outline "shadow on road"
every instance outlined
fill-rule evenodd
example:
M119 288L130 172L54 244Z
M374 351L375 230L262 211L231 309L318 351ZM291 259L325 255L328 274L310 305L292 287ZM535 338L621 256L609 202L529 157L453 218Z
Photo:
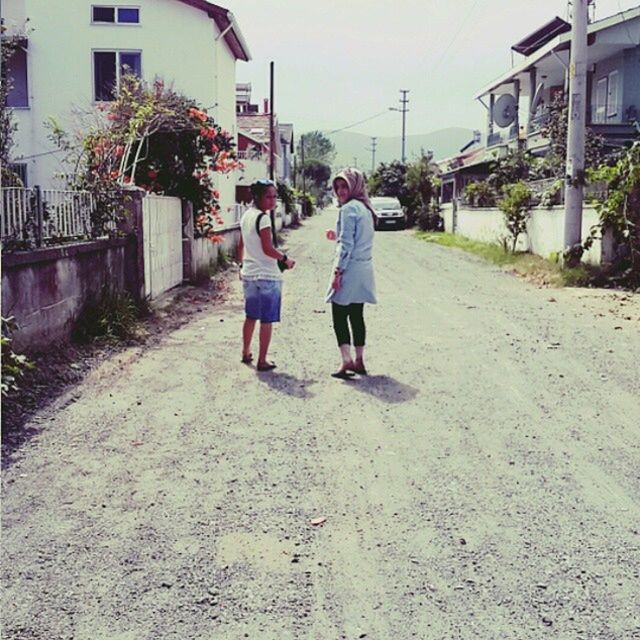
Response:
M399 403L411 400L417 396L419 390L409 385L400 382L386 375L370 375L365 377L361 377L353 381L353 388L366 393L383 401L389 403Z
M316 380L310 379L299 379L289 374L272 371L267 372L257 372L257 375L260 380L276 391L283 393L290 396L304 399L313 397L314 394L311 393L305 388L309 385L316 382Z

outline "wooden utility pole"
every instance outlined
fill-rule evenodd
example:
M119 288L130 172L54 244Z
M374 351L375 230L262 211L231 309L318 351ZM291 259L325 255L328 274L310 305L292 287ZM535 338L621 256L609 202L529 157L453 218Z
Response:
M573 266L580 258L580 253L576 250L581 244L583 195L584 178L585 132L587 85L586 79L588 6L592 0L572 0L572 24L569 75L569 104L566 167L564 238L565 261L568 266Z
M269 120L270 140L269 151L270 155L269 168L269 175L271 180L274 181L275 171L275 140L276 142L274 127L274 62L270 61L270 90L269 113ZM277 248L277 237L275 225L275 210L271 210L270 214L272 234L273 246Z

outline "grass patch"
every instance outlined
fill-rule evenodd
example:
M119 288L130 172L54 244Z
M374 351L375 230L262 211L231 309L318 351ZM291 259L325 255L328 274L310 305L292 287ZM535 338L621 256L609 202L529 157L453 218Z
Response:
M99 298L87 304L78 319L75 328L74 337L78 342L85 343L101 338L115 341L135 338L137 334L137 325L139 318L149 314L150 309L147 301L140 305L136 305L128 292L112 290L108 287L104 287Z
M591 283L600 271L596 268L586 265L581 265L575 268L563 268L559 263L558 259L553 260L544 258L530 253L517 252L513 253L506 251L502 245L495 243L484 243L449 233L417 232L416 237L424 241L434 243L442 246L456 248L478 256L497 265L502 266L526 279L539 284L558 287L565 286L585 286Z

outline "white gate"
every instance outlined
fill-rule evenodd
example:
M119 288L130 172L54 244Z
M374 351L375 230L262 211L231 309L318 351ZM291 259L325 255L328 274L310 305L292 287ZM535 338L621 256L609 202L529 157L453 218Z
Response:
M145 276L145 295L153 299L169 289L181 283L183 279L182 230L182 217L181 202L179 198L153 195L147 195L143 201L144 272Z

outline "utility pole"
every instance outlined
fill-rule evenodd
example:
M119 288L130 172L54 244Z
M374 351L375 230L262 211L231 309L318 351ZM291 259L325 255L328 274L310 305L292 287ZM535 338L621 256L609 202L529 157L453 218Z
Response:
M353 159L354 161L353 165L357 170L358 166L357 161L357 157L354 157Z
M581 243L584 172L586 103L587 91L586 82L588 6L592 0L572 0L572 24L569 75L569 103L565 189L564 251L568 252L576 249ZM580 256L570 253L565 255L566 265L572 266L579 262Z
M302 209L302 213L304 217L308 214L306 202L306 188L305 165L305 156L304 137L303 133L300 138L301 164L302 191L303 196Z
M406 97L409 90L400 90L402 97L400 100L402 107L400 110L402 113L402 151L401 155L403 165L406 159L405 150L406 124L406 114L408 110L407 105L409 101L407 97Z
M269 148L270 159L269 164L269 175L271 180L274 181L275 169L275 142L274 119L274 62L270 61L270 91L269 114L270 143ZM275 210L271 210L270 213L272 233L273 242L273 246L277 248L277 239L275 227Z
M371 148L372 154L372 174L375 170L375 155L377 142L377 137L371 137L372 144Z

